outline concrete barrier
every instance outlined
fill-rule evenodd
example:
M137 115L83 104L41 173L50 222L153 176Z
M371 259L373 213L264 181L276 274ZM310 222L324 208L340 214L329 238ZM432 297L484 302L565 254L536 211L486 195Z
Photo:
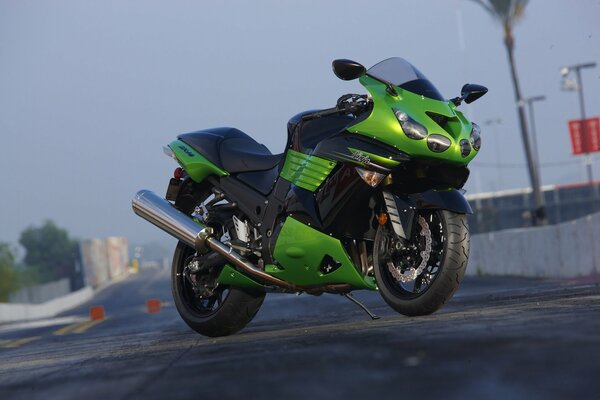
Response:
M575 220L556 225L533 228L514 229L485 233L472 236L471 241L471 250L467 274L474 275L478 274L497 275L514 275L532 277L573 277L595 275L600 271L600 212Z
M62 279L38 285L24 288L16 292L9 295L9 303L31 303L36 304L43 303L48 301L71 293L71 286L68 278L64 278Z
M62 312L79 305L91 299L94 294L94 290L89 286L80 290L58 298L39 304L28 304L0 303L0 322L9 322L29 320L52 317Z

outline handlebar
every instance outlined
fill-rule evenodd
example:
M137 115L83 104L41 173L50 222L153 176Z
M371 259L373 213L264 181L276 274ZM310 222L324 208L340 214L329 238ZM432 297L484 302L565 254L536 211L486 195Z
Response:
M328 109L327 109L312 113L302 116L302 121L306 121L319 118L326 116L338 114L342 114L340 113L344 112L336 107Z
M307 121L331 115L342 114L352 114L357 115L365 109L368 102L367 95L362 95L349 94L341 96L338 100L336 107L327 109L304 115L302 118L303 121Z

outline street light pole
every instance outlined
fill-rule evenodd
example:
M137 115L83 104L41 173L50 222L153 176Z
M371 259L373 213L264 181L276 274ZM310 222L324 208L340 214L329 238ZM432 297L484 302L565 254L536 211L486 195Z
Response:
M591 157L589 153L589 146L586 129L586 125L585 121L586 117L583 91L581 75L581 68L584 68L586 66L578 66L578 68L575 68L576 78L580 108L581 123L583 140L586 156L586 164L588 180L593 185L593 173L592 166ZM594 62L593 65L587 65L591 67L596 65Z
M502 120L499 118L491 118L493 119L488 119L484 121L484 126L492 126L494 138L495 146L496 170L497 174L498 186L496 190L499 191L503 188L503 181L502 176L503 174L500 157L500 151L498 137L497 126L501 124Z
M536 129L533 103L536 101L542 101L546 99L546 96L533 96L528 98L524 99L528 106L532 136L532 146L533 148L534 162L541 183L541 172L539 155Z
M578 91L579 99L581 123L582 139L586 160L587 174L588 180L591 186L593 185L593 180L592 161L589 152L585 120L586 116L584 103L583 86L581 76L581 69L586 68L592 68L596 67L596 62L588 63L578 64L561 68L561 76L566 77L570 71L574 71L576 79L576 90Z

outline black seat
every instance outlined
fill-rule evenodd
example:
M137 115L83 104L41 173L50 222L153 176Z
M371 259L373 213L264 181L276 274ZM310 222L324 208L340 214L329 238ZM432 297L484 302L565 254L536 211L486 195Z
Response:
M243 132L234 128L216 128L179 135L178 138L191 146L212 162L230 173L234 173L254 171L263 171L272 169L279 164L283 157L283 154L273 155L266 146L260 144Z
M247 138L229 138L224 140L220 147L220 154L225 170L231 173L253 171L262 171L272 169L279 163L282 158L283 154L273 155L266 146L260 144L248 136Z

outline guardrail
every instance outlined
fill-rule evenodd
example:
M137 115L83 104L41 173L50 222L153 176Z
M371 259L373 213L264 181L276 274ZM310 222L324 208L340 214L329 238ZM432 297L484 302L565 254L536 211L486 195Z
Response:
M62 312L79 305L91 299L94 294L94 290L89 286L69 294L40 304L0 303L0 322L9 322L29 320L52 317Z
M11 303L0 303L0 323L22 321L53 317L63 312L80 305L92 299L95 294L116 283L126 279L130 273L126 271L120 275L116 276L111 280L103 283L95 287L87 286L79 290L43 303L37 304Z
M555 225L531 228L512 229L473 235L471 239L471 250L467 274L474 275L480 274L493 275L513 275L531 277L573 277L594 275L600 273L600 212L582 218Z

